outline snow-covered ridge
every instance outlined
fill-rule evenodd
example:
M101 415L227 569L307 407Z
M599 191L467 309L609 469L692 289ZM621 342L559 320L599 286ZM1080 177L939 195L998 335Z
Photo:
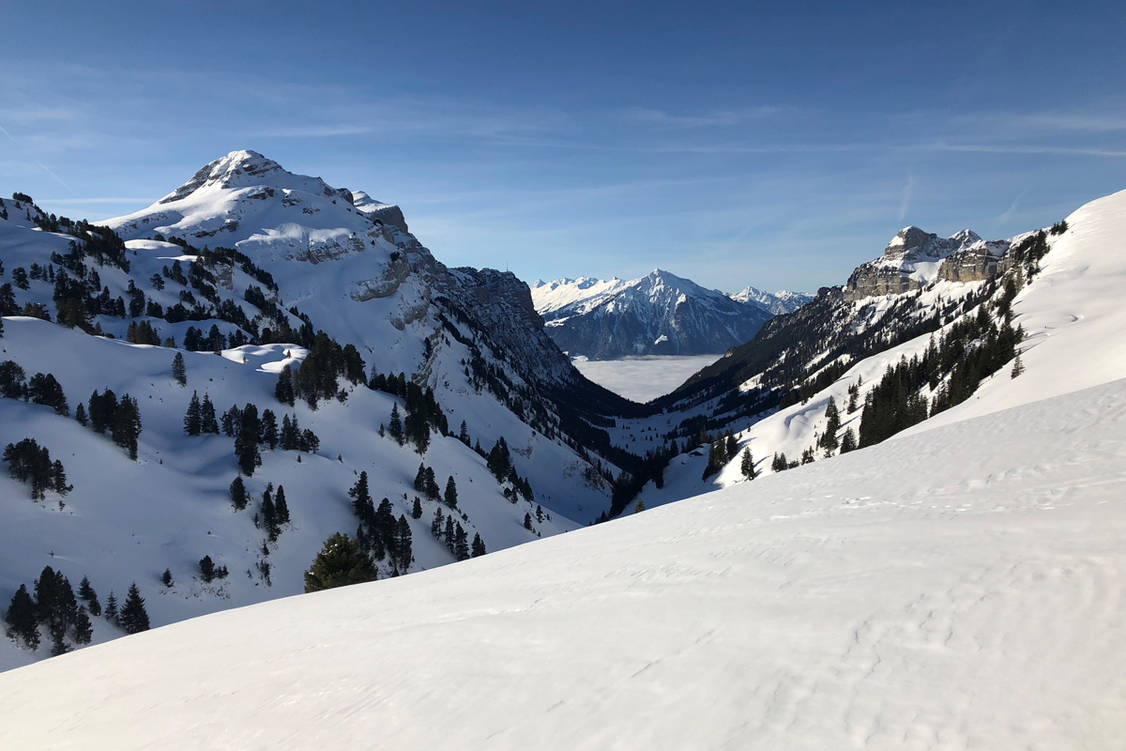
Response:
M534 304L546 321L548 333L566 352L598 359L655 354L676 354L683 355L719 353L750 338L772 314L757 304L746 305L717 290L711 290L662 269L656 269L642 277L627 282L619 279L601 280L585 277L547 282L538 281L531 289Z
M768 292L752 286L748 286L743 289L730 295L732 299L743 303L754 304L775 315L780 315L792 312L814 298L813 296L805 293L786 290L780 290L773 292Z
M0 676L0 745L9 748L266 748L369 745L373 737L397 748L581 749L614 748L878 749L987 748L1117 748L1126 722L1126 659L1119 626L1126 617L1126 507L1120 501L1126 491L1126 381L944 427L709 495L425 574L277 601L176 624ZM91 679L113 688L90 692Z

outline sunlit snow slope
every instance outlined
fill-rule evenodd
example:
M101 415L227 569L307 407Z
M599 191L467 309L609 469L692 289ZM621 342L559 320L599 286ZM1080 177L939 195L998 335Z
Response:
M290 748L383 746L393 748L1112 749L1126 737L1126 596L1126 381L1120 381L928 431L630 517L418 575L263 604L187 621L0 675L0 748Z

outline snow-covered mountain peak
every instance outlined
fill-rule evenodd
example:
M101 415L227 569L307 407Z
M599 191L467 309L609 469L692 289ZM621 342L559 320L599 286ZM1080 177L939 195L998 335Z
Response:
M226 190L257 187L290 188L308 192L320 192L330 190L320 178L308 178L288 172L276 162L255 151L243 149L230 152L224 156L210 162L199 169L191 179L160 200L160 204L172 203L187 198L198 191L217 188Z
M740 291L729 295L735 301L756 306L775 315L780 315L792 312L813 299L813 296L805 293L786 290L779 290L772 293L752 286L748 286Z
M564 351L597 359L656 354L706 354L719 353L750 338L772 314L761 306L748 306L716 290L711 290L661 268L655 268L646 275L626 282L617 278L606 280L583 277L536 283L531 290L536 310L545 317L549 334Z

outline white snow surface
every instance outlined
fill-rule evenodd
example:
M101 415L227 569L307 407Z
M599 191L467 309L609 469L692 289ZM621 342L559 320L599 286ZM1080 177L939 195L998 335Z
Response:
M590 360L584 357L575 358L572 362L585 377L618 394L639 403L647 402L672 391L694 374L717 359L716 355L700 355L696 356L653 356L624 358L612 360Z
M0 746L5 748L242 749L337 747L544 749L668 748L821 749L1119 749L1126 726L1126 660L1121 625L1126 616L1126 380L1122 381L961 422L605 524L421 574L265 603L167 626L0 675Z

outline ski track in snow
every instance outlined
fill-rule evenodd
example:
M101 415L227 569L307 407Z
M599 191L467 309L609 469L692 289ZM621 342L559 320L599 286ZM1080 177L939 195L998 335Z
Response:
M229 611L172 625L0 675L0 748L262 748L384 744L393 748L1119 749L1126 726L1126 596L1126 379L1110 384L943 427L591 528L421 574Z

